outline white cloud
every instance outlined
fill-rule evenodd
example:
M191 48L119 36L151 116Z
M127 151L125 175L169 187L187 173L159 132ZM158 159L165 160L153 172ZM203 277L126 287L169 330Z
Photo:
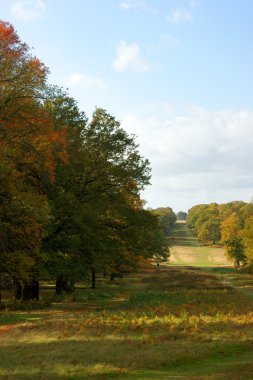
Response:
M125 71L130 70L140 72L146 72L150 70L151 66L151 65L146 59L142 57L138 44L134 43L127 44L125 41L122 41L118 44L117 49L117 55L113 63L113 68L117 71Z
M138 114L130 113L123 118L123 127L130 133L137 134L142 154L151 161L152 171L152 187L145 191L144 196L150 203L151 208L161 205L170 205L176 209L186 209L195 204L203 202L209 203L213 201L222 202L238 199L249 201L252 195L253 181L252 167L253 155L252 143L253 129L253 111L243 111L224 110L212 112L200 107L193 107L181 115L174 116L164 113L157 118L158 111L152 116L142 117Z
M170 14L167 18L168 20L169 21L174 24L178 24L184 22L192 22L193 15L191 10L184 8L177 8L173 10L172 10Z
M120 5L121 8L125 10L129 10L131 7L130 3L126 2L121 2Z
M36 19L42 15L45 11L46 7L43 0L21 0L13 3L11 9L12 16L17 19L23 20L26 21L31 21Z
M124 11L138 10L147 12L156 13L157 11L156 9L148 4L147 1L143 0L130 0L126 1L121 1L119 5L121 9L126 10Z
M72 73L68 78L63 81L70 87L73 87L85 89L89 89L94 88L98 90L104 91L108 89L108 85L103 79L92 76L82 74L78 73Z
M178 24L186 22L192 22L193 20L193 16L194 10L197 4L197 1L193 0L189 2L188 7L177 7L173 9L167 17L167 19L170 23L174 24Z

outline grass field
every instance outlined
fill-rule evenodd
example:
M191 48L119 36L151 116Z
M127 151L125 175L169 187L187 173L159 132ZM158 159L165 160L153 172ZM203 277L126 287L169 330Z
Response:
M59 302L53 302L51 306L40 310L32 309L28 311L5 311L0 314L0 380L54 380L109 379L142 380L146 379L223 380L246 380L253 379L253 279L251 275L242 274L229 267L213 266L209 265L207 269L197 267L188 262L188 266L164 265L157 267L145 262L138 272L118 281L112 282L100 281L97 290L79 288L73 296L67 296ZM195 247L195 240L191 235L187 235L181 227L181 240L185 241L185 248ZM208 247L209 256L212 248Z
M177 223L175 228L172 234L172 239L173 245L171 249L171 253L170 264L179 265L188 265L200 267L215 267L219 266L223 267L232 265L226 258L224 253L224 249L220 246L212 247L214 246L206 246L199 244L197 240L192 231L191 231L186 227L185 223Z

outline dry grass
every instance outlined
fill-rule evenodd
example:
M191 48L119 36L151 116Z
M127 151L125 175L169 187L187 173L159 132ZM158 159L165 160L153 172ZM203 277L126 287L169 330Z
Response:
M0 319L0 380L54 380L111 379L115 378L129 380L159 379L216 380L252 380L253 344L253 276L226 269L211 273L215 269L210 269L208 273L195 267L179 267L162 265L158 268L146 263L140 271L114 283L101 283L96 291L81 289L71 298L66 298L45 310L16 312L3 312Z
M116 287L118 292L111 300L110 307L103 310L103 298L92 301L93 309L89 310L86 303L79 302L79 309L75 311L61 309L56 310L42 311L28 322L16 324L12 328L1 332L0 371L0 379L48 379L109 379L113 378L139 379L172 378L181 375L186 379L217 379L228 378L228 373L234 373L233 379L240 379L239 374L244 373L245 379L250 378L245 367L253 360L253 304L246 294L221 283L220 278L212 274L208 274L195 268L185 267L162 267L158 270L150 265L134 276L122 280ZM235 367L235 357L244 370L238 373ZM112 302L118 297L120 302ZM247 276L247 284L251 280ZM130 290L126 285L131 284Z
M204 246L198 243L195 235L188 229L184 223L178 223L172 235L172 242L170 262L175 265L190 265L198 267L230 266L232 264L227 260L223 247L219 246Z
M212 274L203 272L199 268L193 267L180 267L160 266L158 270L154 271L153 275L146 276L141 279L141 282L145 282L147 290L153 290L158 289L163 291L167 290L183 288L190 289L229 289L232 287L227 284L222 283L218 277Z

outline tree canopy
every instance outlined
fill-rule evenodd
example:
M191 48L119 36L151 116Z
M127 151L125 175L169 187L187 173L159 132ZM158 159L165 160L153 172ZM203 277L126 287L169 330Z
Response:
M166 215L161 224L161 217L144 208L144 202L141 198L141 192L150 182L151 171L149 161L141 156L134 136L127 134L118 121L104 109L97 108L90 121L79 108L76 101L64 90L48 83L48 70L42 62L31 54L28 46L22 42L11 24L0 21L0 150L1 156L0 173L0 273L6 273L12 277L17 290L16 296L26 299L32 295L30 287L35 285L42 277L55 278L59 292L90 273L95 287L96 272L100 272L112 277L133 269L141 258L149 258L156 255L166 257L168 250L166 241L163 234L171 222Z

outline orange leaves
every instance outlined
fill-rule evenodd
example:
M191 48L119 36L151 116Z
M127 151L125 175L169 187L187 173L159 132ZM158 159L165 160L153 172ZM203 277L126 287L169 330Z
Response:
M49 129L45 134L37 136L35 143L36 150L43 156L41 158L43 162L44 168L48 173L50 179L54 181L54 176L57 163L57 157L61 161L66 164L68 161L68 155L66 150L67 144L67 134L66 130L61 130L57 131L49 128Z
M18 36L14 30L13 26L10 24L6 22L0 21L0 38L2 42L4 42L7 46L7 44L9 45L18 44L20 41Z
M65 164L67 164L69 161L68 155L66 151L61 151L57 153L57 157Z
M27 71L28 79L30 75L33 82L34 86L43 84L45 82L46 76L48 71L45 65L36 57L31 57L27 62Z
M28 46L22 43L11 24L0 21L0 98L1 144L0 148L2 153L8 149L8 157L11 157L13 162L18 169L22 168L23 175L26 175L26 166L29 161L29 172L37 172L39 178L38 170L41 172L47 172L49 178L53 178L58 158L66 164L67 160L66 148L67 142L66 131L57 127L57 131L54 122L44 110L43 101L43 94L47 87L46 82L47 69L43 63L37 58L30 55L28 51Z
M58 131L54 130L51 130L48 134L48 141L51 142L57 146L62 146L66 147L67 145L67 141L66 130L62 130Z
M6 253L3 262L5 270L15 274L19 278L27 279L36 266L36 258L39 253L42 240L47 232L46 228L50 213L48 199L46 195L47 182L54 179L57 165L60 161L64 163L68 162L67 148L68 142L67 130L64 125L56 123L56 119L45 108L45 98L48 90L47 79L47 67L37 58L30 55L27 45L21 42L13 27L8 23L0 21L0 155L1 159L0 166L1 177L0 190L0 228L2 223L5 239L2 243L2 250Z
M6 60L10 58L18 59L23 55L27 53L28 49L27 45L25 43L21 43L19 37L10 23L6 22L0 20L0 56L2 60Z
M38 74L40 72L44 74L45 73L44 68L45 67L43 63L36 57L32 57L29 62L29 65L31 69L37 70Z

